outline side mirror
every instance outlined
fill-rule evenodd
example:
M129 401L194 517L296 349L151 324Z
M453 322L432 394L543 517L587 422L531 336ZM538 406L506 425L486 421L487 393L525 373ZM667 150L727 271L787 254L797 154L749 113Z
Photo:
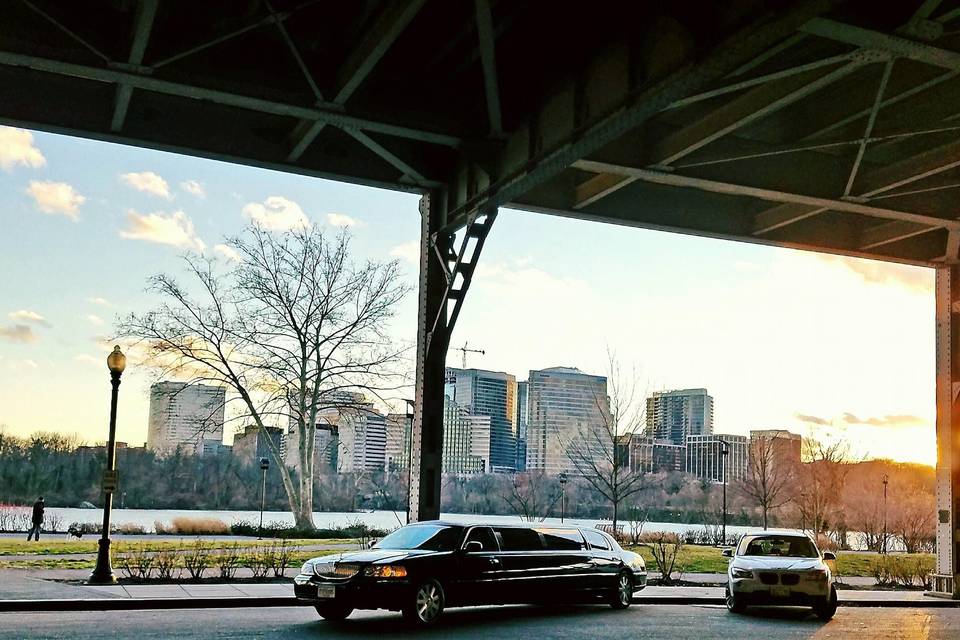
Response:
M835 561L837 558L835 553L830 551L824 551L823 554L823 560L828 561Z
M733 557L733 549L731 548L726 548L722 550L722 556L727 557Z
M483 544L478 541L470 541L465 544L464 551L467 553L474 553L483 551Z

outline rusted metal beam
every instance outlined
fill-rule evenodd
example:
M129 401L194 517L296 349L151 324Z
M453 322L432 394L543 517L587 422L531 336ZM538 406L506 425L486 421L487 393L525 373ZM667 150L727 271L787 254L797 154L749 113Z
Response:
M137 4L131 50L128 59L128 64L134 67L138 67L142 64L158 6L158 0L140 0ZM114 110L111 122L111 130L115 132L122 130L133 91L133 87L124 83L119 86L116 93Z

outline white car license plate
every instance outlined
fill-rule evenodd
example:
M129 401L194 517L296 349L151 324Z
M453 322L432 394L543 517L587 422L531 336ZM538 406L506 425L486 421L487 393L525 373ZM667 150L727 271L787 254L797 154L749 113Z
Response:
M333 585L320 585L317 589L317 594L319 598L331 599L336 597L336 587Z
M771 595L774 597L789 597L790 593L790 589L787 587L779 586L775 586L771 588Z

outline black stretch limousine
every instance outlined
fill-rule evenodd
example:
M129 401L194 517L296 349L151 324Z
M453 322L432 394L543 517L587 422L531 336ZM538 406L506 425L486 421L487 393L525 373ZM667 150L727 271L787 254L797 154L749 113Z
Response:
M378 609L399 610L412 624L427 625L435 621L446 607L488 604L527 603L606 603L619 610L629 607L633 593L646 585L646 570L641 556L622 549L610 535L592 528L466 524L431 521L401 527L368 550L321 557L307 561L294 581L297 598L314 604L319 614L327 620L343 620L355 609Z

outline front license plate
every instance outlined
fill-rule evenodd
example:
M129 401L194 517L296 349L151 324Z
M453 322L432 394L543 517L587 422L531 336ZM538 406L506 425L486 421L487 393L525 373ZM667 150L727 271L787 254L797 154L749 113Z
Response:
M320 585L317 589L318 598L330 599L335 598L336 594L336 587L332 585Z
M771 592L772 597L788 597L790 594L790 589L787 587L772 587Z

